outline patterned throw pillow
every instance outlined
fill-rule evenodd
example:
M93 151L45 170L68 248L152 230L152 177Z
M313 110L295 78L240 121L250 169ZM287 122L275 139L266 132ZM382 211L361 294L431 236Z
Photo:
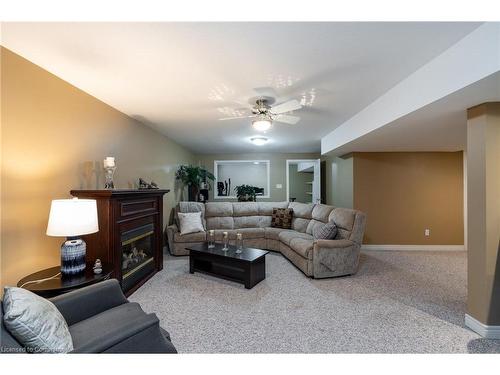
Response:
M313 227L313 235L314 239L326 239L326 240L330 239L330 240L334 239L337 233L337 227L333 221L323 224L319 224Z
M293 209L289 208L273 208L272 215L272 219L271 226L273 227L287 229L291 229L292 220L293 214Z

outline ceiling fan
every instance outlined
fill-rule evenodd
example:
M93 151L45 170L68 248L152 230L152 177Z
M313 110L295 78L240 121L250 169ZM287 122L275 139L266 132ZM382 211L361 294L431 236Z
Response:
M246 118L253 118L252 125L257 131L266 131L270 129L273 122L278 122L293 125L300 121L300 117L286 113L303 108L301 104L298 100L292 99L276 105L273 105L276 101L275 97L261 95L257 97L250 99L248 103L252 104L250 108L246 108L243 110L237 110L238 115L236 116L220 118L219 120L230 120Z

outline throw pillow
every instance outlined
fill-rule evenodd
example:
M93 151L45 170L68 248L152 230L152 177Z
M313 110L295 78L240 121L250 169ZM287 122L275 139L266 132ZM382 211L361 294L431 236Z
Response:
M337 233L337 227L333 221L323 224L318 224L313 227L313 235L314 239L326 239L326 240L330 239L334 239Z
M286 229L291 229L292 220L293 216L293 209L289 208L273 208L272 215L272 219L271 226L274 227Z
M4 290L4 297L3 301L4 315L3 319L6 327L13 336L25 347L28 352L45 353L66 353L73 350L73 344L67 323L59 311L53 303L25 289L14 287L6 287Z
M182 235L204 231L203 224L201 218L201 212L187 213L182 213L178 213L180 228L180 234Z

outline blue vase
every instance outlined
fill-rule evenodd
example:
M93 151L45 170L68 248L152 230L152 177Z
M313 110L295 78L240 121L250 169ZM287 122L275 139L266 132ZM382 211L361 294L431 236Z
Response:
M81 273L85 271L86 264L85 260L86 250L86 243L81 239L69 239L63 243L61 247L61 275L75 275Z

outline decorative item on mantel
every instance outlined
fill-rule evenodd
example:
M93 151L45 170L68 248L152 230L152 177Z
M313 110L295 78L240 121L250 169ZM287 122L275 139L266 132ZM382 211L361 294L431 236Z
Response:
M144 190L159 189L158 185L153 181L150 182L152 183L147 183L144 179L140 178L139 177L138 189L140 190Z
M115 162L115 158L113 157L109 157L109 156L104 159L103 164L105 172L105 189L114 189L113 175L114 175L116 168Z
M62 276L80 274L85 270L86 264L85 260L86 250L86 243L79 236L99 232L96 200L90 199L82 199L74 198L70 199L53 200L51 206L46 234L49 236L62 237L67 237L67 239L61 246L61 272Z

